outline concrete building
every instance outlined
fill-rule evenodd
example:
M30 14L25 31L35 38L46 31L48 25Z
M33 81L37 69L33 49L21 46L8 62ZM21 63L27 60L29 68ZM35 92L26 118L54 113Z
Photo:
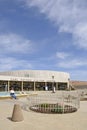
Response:
M12 71L0 72L0 91L9 91L9 90L12 86L17 91L28 91L28 90L30 91L45 90L46 85L47 86L46 90L52 90L53 86L55 86L56 90L63 90L69 88L69 81L70 77L69 73L55 71L41 70L19 70L15 71Z

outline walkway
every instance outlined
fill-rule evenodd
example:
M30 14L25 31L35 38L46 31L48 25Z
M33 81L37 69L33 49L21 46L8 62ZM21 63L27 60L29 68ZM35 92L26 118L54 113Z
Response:
M26 103L26 98L22 98L18 100L13 100L9 99L5 100L0 100L0 130L6 130L4 129L11 130L20 130L18 129L23 130L87 130L87 101L81 101L80 105L80 109L77 112L68 114L46 114L36 113L32 111L27 111L23 109L22 110L24 118L24 121L20 122L12 122L10 119L12 115L14 104L18 103L19 104L23 107L24 103Z

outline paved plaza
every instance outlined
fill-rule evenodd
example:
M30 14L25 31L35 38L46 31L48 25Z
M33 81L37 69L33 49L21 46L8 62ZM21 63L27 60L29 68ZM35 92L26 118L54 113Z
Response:
M73 113L65 114L49 114L37 113L30 110L27 110L25 106L28 104L26 103L28 103L26 98L21 98L17 100L8 99L2 100L0 100L0 130L31 130L87 130L87 101L80 101L80 107L78 111ZM23 121L19 122L15 122L11 121L12 114L13 112L14 104L20 104L21 108L22 106L22 111L24 119Z

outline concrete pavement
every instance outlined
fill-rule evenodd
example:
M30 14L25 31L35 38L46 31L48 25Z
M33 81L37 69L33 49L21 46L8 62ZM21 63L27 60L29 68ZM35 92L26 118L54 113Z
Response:
M37 113L29 110L27 111L24 107L27 102L26 98L22 98L18 100L7 99L3 100L0 100L0 130L20 130L18 129L23 130L87 130L87 101L81 101L80 104L80 108L77 112L73 113L65 114L49 114ZM24 118L24 120L20 122L15 122L11 121L12 114L14 106L15 103L16 105L16 103L20 104L22 107L23 108L22 111Z

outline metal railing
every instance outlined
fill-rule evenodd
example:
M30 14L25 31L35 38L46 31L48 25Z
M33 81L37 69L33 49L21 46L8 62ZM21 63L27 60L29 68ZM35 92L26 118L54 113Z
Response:
M53 93L40 94L36 95L31 95L27 97L29 108L34 111L45 113L69 113L77 111L80 106L80 99L78 93L74 91L73 92L69 92L63 91L65 92Z

